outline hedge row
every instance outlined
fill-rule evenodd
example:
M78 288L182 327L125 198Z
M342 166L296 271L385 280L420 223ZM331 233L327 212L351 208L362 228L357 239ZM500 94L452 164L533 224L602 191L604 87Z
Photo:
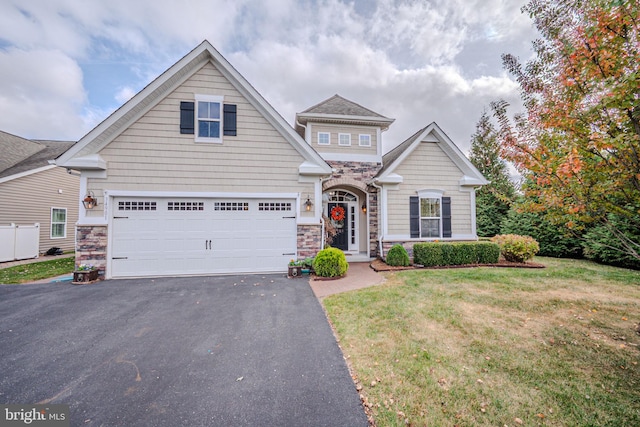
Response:
M434 243L426 242L424 243L416 243L413 247L414 264L422 265L426 267L456 265L481 264L492 264L498 262L500 254L500 248L496 243L488 242Z

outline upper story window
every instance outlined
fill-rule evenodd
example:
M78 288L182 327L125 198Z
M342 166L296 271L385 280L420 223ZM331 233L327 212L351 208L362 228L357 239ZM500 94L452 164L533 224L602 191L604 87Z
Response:
M371 145L371 135L367 134L360 134L359 137L359 146L370 147Z
M223 98L215 96L196 96L196 116L197 120L196 129L196 141L207 142L221 142L222 114Z
M330 145L330 133L328 132L318 132L318 145Z
M195 95L195 102L191 101L180 101L180 133L195 135L195 142L209 142L222 143L223 136L237 136L237 106L234 104L223 104L223 96L199 95Z
M351 146L351 134L339 133L338 136L339 141L338 141L340 146Z

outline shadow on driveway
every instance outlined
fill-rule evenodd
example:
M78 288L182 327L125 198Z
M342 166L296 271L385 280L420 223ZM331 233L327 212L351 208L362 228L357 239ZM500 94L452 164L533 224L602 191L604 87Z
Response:
M367 420L345 363L321 307L306 280L290 280L281 275L234 276L116 280L81 286L67 284L17 285L0 285L0 404L23 404L45 403L70 405L71 425L169 426L367 426Z

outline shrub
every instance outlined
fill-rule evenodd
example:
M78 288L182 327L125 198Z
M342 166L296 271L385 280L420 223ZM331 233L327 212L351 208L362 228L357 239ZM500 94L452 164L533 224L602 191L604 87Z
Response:
M414 244L413 250L414 258L414 264L418 264L427 267L440 266L445 265L444 263L442 249L445 245L438 243L426 243L420 243Z
M625 250L618 238L604 225L595 225L585 234L584 249L584 254L586 258L600 263L635 269L640 269L640 260L630 255L628 250ZM610 224L618 230L629 242L630 246L640 245L640 231L632 222L625 218L618 215L610 214L608 220Z
M349 267L344 254L342 251L336 248L327 248L320 251L316 256L313 263L313 267L316 275L323 277L339 277L344 275L347 271Z
M410 263L409 256L406 250L403 246L399 244L394 244L390 249L387 254L386 263L391 266L408 266Z
M583 254L581 243L582 232L577 230L570 231L566 226L560 225L554 225L552 222L545 218L544 213L519 212L516 208L512 208L503 222L501 226L501 234L508 234L525 235L533 237L539 244L540 249L537 255L561 258L582 258Z
M491 242L479 242L475 244L476 250L477 262L480 264L493 264L499 261L500 252L500 248L498 244Z
M486 264L493 264L498 262L500 253L500 248L496 243L488 242L439 243L428 243L418 243L414 245L414 263L422 265L426 267L453 265Z
M492 238L492 241L499 245L502 256L508 261L515 262L524 262L532 258L539 250L538 242L530 236L524 236L510 234L506 235L499 235Z

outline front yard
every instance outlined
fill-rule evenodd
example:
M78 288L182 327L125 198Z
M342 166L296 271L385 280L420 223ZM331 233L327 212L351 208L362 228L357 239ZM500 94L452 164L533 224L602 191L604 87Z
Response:
M604 266L584 261L536 258L546 269L479 268L442 270L420 270L389 273L387 282L380 286L325 298L324 303L373 421L378 426L531 426L538 425L623 426L640 425L640 335L636 332L640 319L640 272Z

